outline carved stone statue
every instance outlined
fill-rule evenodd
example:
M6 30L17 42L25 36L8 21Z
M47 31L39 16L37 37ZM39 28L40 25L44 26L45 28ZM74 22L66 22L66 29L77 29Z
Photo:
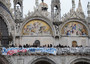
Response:
M17 14L16 19L21 19L21 13L20 6L16 6L16 16Z
M56 33L57 34L59 34L59 26L55 25Z

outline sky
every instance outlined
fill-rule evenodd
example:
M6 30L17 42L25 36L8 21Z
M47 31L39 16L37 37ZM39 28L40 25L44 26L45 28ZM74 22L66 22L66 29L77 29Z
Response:
M23 8L24 6L23 11L23 12L25 16L28 12L29 10L30 12L34 11L35 1L36 0L23 0ZM65 15L64 14L69 12L72 7L72 0L60 0L61 4L61 16ZM87 16L87 5L89 1L90 3L90 0L81 0L83 10L86 16ZM49 13L51 10L51 0L44 0L45 3L47 3L49 8L48 9ZM78 1L80 0L75 0L76 8L78 7ZM10 0L12 4L12 9L13 7L13 0ZM39 3L41 3L41 0L39 0Z

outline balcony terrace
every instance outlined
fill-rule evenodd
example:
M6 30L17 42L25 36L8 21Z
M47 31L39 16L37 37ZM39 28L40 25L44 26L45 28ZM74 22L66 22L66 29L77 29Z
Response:
M31 47L31 48L20 48L20 51L18 52L18 50L14 48L17 48L17 47L13 48L12 49L11 48L8 48L9 50L8 50L6 55L9 55L9 54L13 53L12 56L18 56L18 55L21 55L21 56L28 55L30 56L30 55L90 55L90 47L64 47L64 48L60 48L61 47L53 48L53 47L52 48L47 48L45 47L45 48L40 48L40 47L37 47L37 48L36 47ZM0 49L1 51L0 53L1 55L4 55L3 52L6 52L5 50L2 49L2 48ZM27 52L26 50L28 50ZM13 52L15 52L14 54ZM12 50L12 49L14 49ZM9 51L9 53L8 52ZM11 49L11 50L10 49ZM21 49L22 49L22 50ZM14 51L13 51L14 50Z

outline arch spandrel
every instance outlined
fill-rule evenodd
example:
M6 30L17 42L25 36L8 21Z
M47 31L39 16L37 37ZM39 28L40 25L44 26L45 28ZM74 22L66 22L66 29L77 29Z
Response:
M69 22L64 25L61 31L62 35L69 36L87 36L88 34L88 30L87 29L82 23L73 21L74 22Z
M51 35L52 33L51 27L45 22L41 20L32 20L30 21L24 25L23 29L22 30L22 34L25 35L33 36L38 35Z

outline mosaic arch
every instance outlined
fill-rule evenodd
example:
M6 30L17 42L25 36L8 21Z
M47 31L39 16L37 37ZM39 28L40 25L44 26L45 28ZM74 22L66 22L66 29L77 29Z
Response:
M78 22L69 22L67 23L66 23L64 27L62 29L62 35L73 36L78 36L76 35L80 36L84 36L88 35L88 32L86 28L82 23Z
M41 20L33 20L29 21L26 25L24 25L22 32L23 35L29 35L33 36L34 35L51 35L52 33L50 26L45 22Z

